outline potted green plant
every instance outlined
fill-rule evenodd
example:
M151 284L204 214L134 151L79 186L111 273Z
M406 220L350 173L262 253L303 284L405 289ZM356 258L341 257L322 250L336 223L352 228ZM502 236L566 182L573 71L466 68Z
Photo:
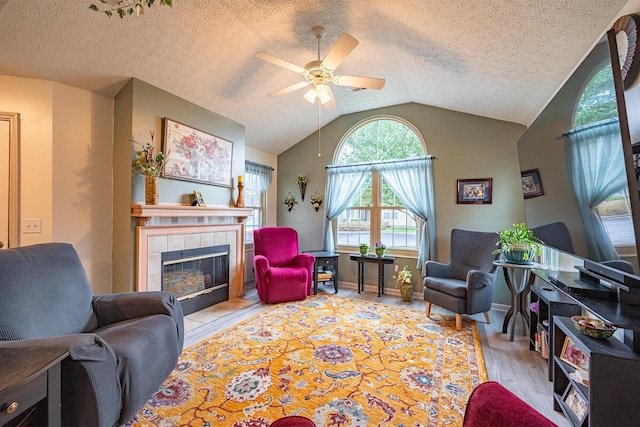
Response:
M383 257L386 249L386 245L379 241L375 243L375 252L378 257Z
M361 255L367 255L369 247L370 246L366 243L360 243L359 246L359 251Z
M491 253L496 254L501 253L504 260L508 262L519 264L532 264L536 255L541 255L542 249L542 242L534 235L533 231L527 228L526 223L514 224L512 229L504 229L498 232L499 238L499 242L497 243L500 247Z

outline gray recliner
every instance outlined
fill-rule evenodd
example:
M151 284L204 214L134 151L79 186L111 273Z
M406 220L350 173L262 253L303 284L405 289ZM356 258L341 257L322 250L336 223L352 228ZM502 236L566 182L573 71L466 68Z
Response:
M111 426L124 424L144 405L173 369L182 350L184 337L183 313L180 304L171 292L137 292L94 296L84 269L75 250L71 245L62 243L47 243L0 251L0 348L50 347L67 350L70 354L62 363L61 381L62 423L67 426Z
M497 256L491 253L497 248L496 244L499 240L499 235L495 233L482 232L453 229L451 233L450 260L448 264L431 261L426 261L426 274L423 281L424 285L424 299L426 303L426 315L430 316L432 303L456 313L456 329L461 330L462 314L472 315L478 313L484 313L486 322L490 323L488 313L491 307L496 278L496 267L493 263Z

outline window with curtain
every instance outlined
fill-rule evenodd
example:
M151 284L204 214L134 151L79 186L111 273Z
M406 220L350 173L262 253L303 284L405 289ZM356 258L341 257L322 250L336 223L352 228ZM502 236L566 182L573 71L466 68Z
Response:
M617 119L617 106L611 65L607 63L594 74L582 91L576 107L574 119L574 131L613 119ZM635 244L635 238L631 215L628 189L625 185L624 188L616 192L594 207L594 212L598 215L613 246L629 246Z
M402 251L418 251L422 221L403 204L376 167L365 172L362 182L346 208L339 215L334 224L335 242L338 249L357 251L357 246L361 243L367 243L371 247L380 240L391 250ZM368 120L357 125L345 135L334 156L334 165L349 165L367 163L376 163L424 157L426 153L423 141L415 129L407 123L399 119L390 117L376 117Z
M245 163L245 183L244 194L245 208L251 208L252 214L245 220L245 244L253 244L253 231L264 226L265 220L266 192L272 181L272 168L267 166L247 161Z

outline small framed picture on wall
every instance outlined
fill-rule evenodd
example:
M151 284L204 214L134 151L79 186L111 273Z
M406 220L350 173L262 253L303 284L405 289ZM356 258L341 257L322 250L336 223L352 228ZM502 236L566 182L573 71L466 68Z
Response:
M482 178L480 179L457 179L457 195L456 204L492 204L492 178Z
M539 196L544 195L544 193L538 169L532 169L525 171L521 172L521 179L523 194L525 199Z

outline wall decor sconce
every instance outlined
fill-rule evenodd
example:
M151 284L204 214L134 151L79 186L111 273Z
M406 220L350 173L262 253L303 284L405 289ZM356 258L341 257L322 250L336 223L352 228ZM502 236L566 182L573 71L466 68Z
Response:
M316 191L310 200L311 204L315 210L317 212L322 204L323 200L323 197Z
M297 176L297 182L300 190L301 196L302 201L304 201L305 191L306 191L306 187L308 180L308 176L298 173Z
M289 212L291 211L295 203L296 205L297 203L296 199L292 196L291 192L289 192L287 196L283 201L284 204L286 205Z

